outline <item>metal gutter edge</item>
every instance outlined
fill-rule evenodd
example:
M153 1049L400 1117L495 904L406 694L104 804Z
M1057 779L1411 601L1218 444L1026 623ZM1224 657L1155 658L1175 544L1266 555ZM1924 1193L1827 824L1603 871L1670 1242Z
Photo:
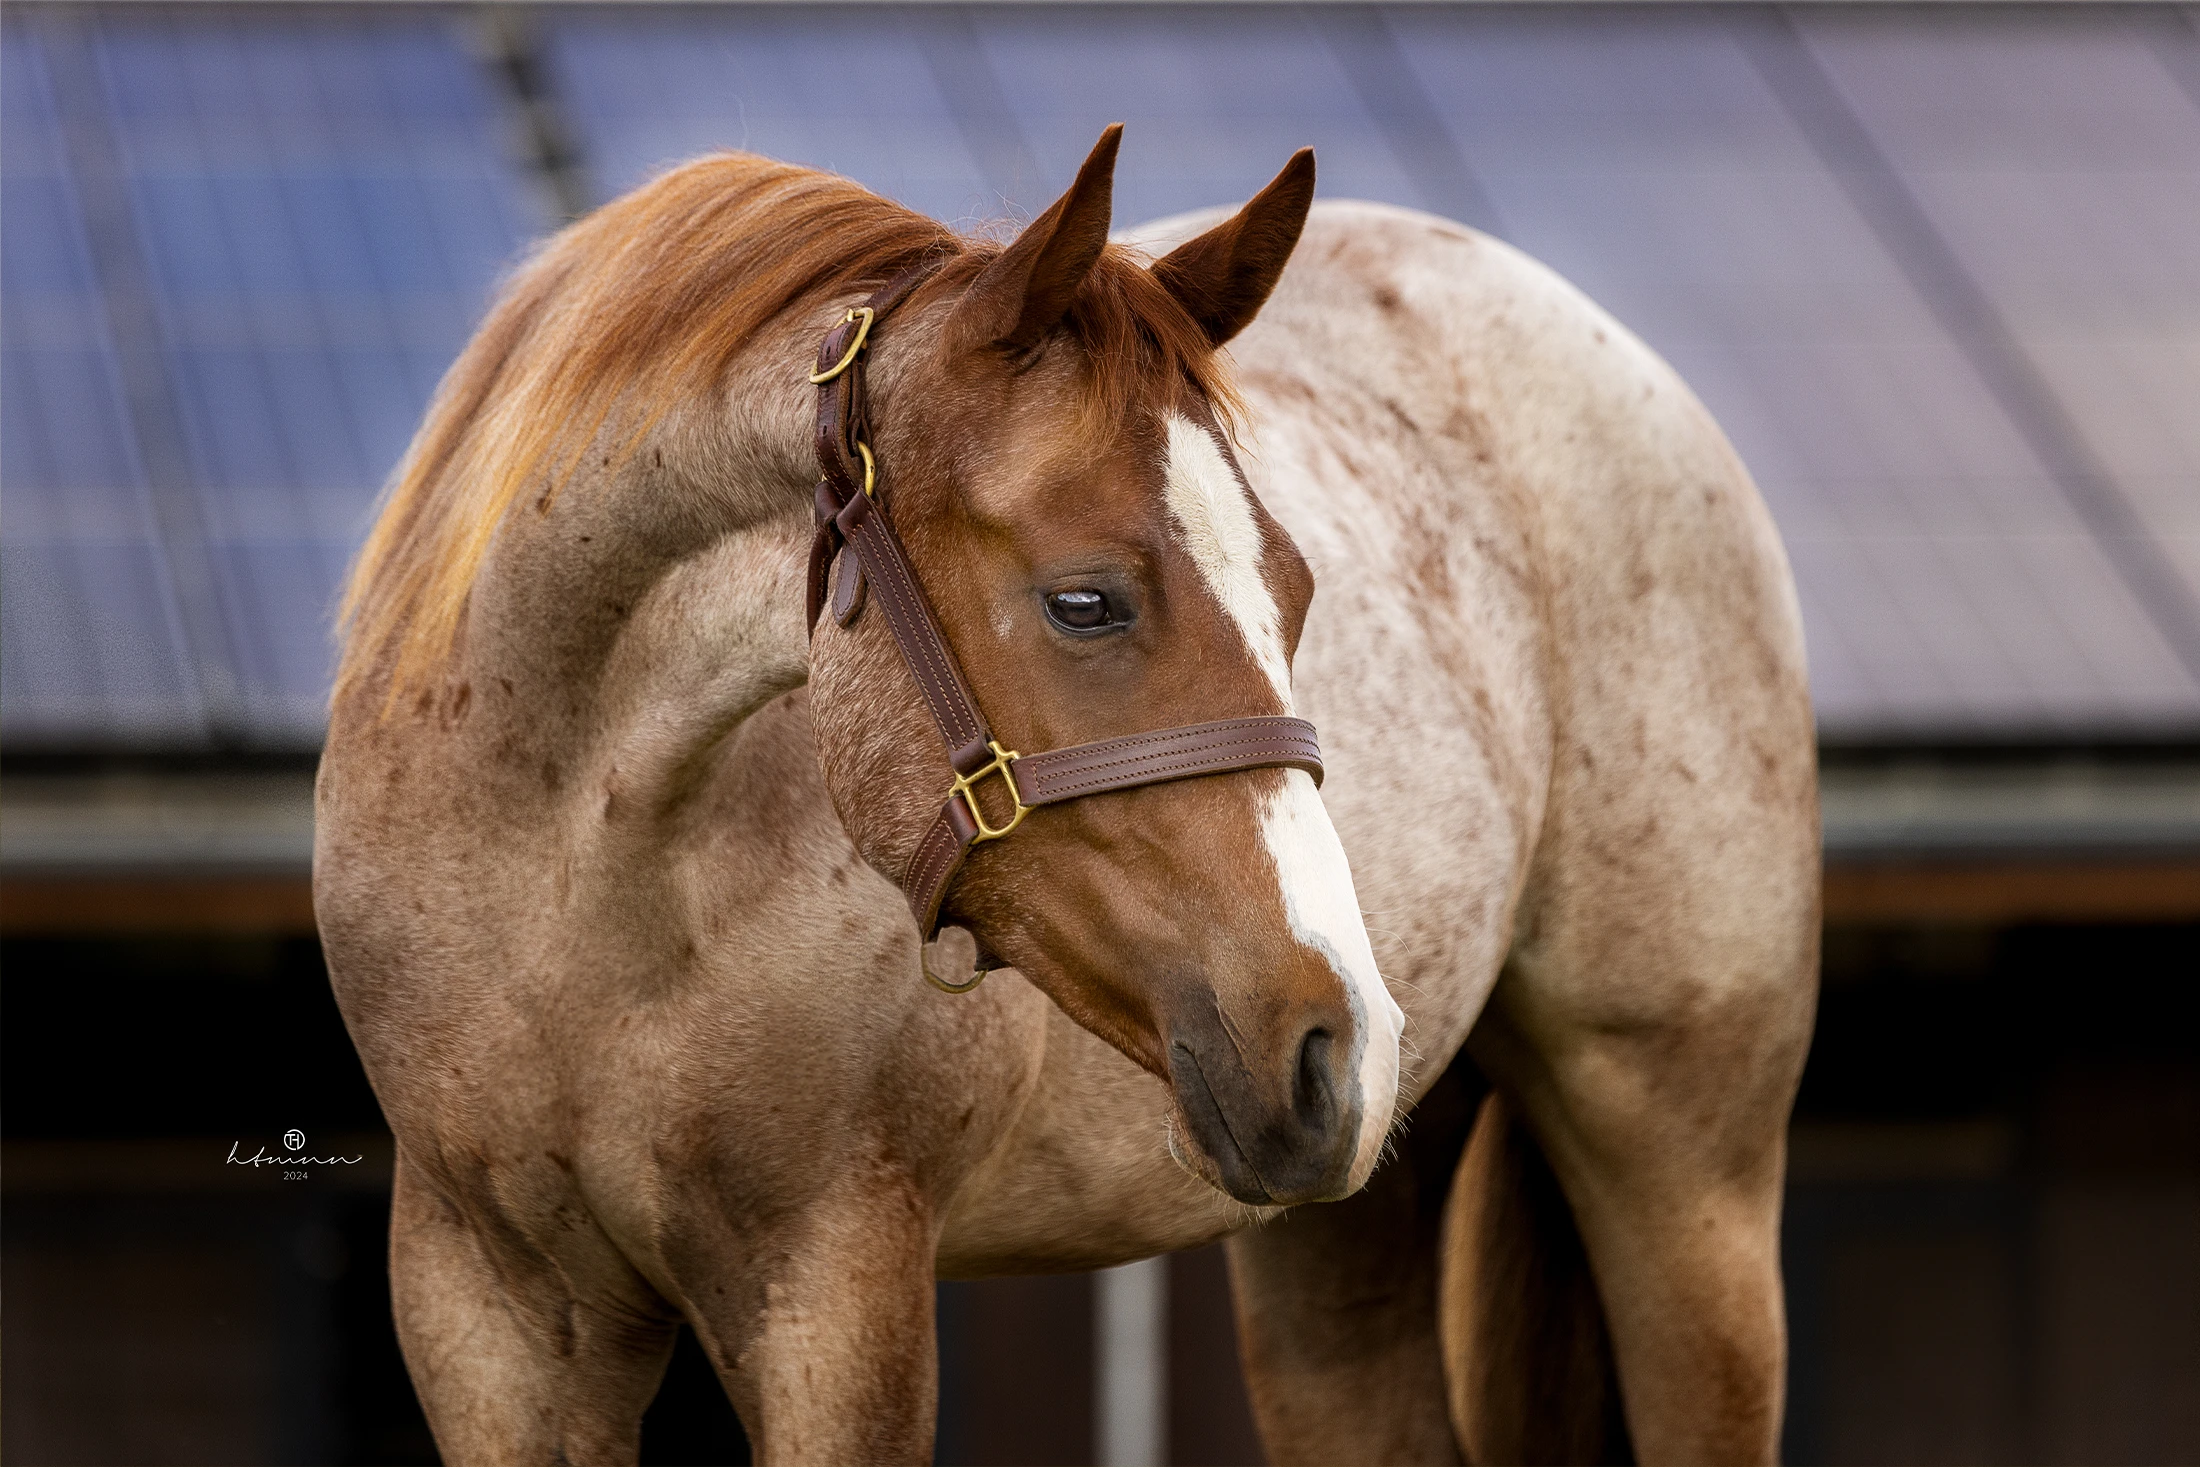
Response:
M237 875L306 876L311 872L314 837L314 777L309 771L287 770L278 772L162 773L136 771L78 774L11 775L0 781L0 877L97 877Z
M1831 759L1820 772L1825 854L1833 863L1938 859L2145 860L2200 857L2200 757L2129 760L2077 754L1975 762L1941 756L1894 756L1854 762ZM313 848L313 773L304 769L280 771L12 773L0 781L0 874L10 878L242 874L309 875Z
M2056 859L2165 859L2200 856L2200 760L2122 761L2081 755L1975 764L1942 758L1890 759L1863 765L1828 764L1820 773L1825 855L1829 862L1951 858Z

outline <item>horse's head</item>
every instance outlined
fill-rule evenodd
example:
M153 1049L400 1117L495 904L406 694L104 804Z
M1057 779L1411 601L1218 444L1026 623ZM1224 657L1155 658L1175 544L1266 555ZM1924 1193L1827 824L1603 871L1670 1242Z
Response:
M1293 541L1253 495L1231 449L1217 349L1248 323L1271 291L1299 234L1314 189L1311 153L1303 153L1234 218L1148 267L1106 243L1117 130L1109 130L1067 194L1003 251L974 250L938 272L894 316L873 364L870 414L884 503L998 741L1026 753L1214 720L1293 712L1290 668L1315 584ZM1373 1170L1395 1103L1401 1016L1377 972L1340 842L1311 777L1300 769L1258 768L1119 791L1036 809L1009 837L973 846L943 910L1086 1027L1173 1087L1177 1158L1246 1202L1294 1203L1346 1194ZM860 612L848 627L822 617L812 644L813 705L822 762L838 811L865 859L898 881L950 785L945 752L882 614Z

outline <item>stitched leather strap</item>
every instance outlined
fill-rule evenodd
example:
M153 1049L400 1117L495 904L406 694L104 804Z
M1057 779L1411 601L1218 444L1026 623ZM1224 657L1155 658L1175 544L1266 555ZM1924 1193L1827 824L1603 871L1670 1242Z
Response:
M1009 766L1025 806L1033 808L1102 792L1249 768L1279 766L1304 769L1320 784L1322 769L1315 730L1309 722L1294 717L1260 716L1191 725L1095 742L1015 759Z
M967 791L958 784L916 848L900 883L924 939L934 935L946 896L972 845L1022 815L1011 810L991 832L982 830L969 802L996 809L1013 789L1023 810L1093 795L1176 780L1269 767L1302 768L1320 782L1322 767L1314 727L1302 719L1274 716L1229 719L1116 738L1005 760L1006 781L997 778L993 737L940 626L885 504L870 443L864 366L884 318L939 267L936 257L911 266L829 331L820 345L817 370L820 390L815 442L821 472L807 591L809 623L813 629L830 590L834 562L843 552L855 557L854 582L845 595L850 620L869 602L883 615L938 729L957 775L973 781ZM980 969L999 964L980 947Z

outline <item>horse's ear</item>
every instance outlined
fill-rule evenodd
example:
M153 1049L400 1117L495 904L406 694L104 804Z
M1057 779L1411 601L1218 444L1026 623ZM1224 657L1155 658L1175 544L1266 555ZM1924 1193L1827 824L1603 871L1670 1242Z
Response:
M1015 348L1029 347L1061 321L1107 243L1112 211L1112 178L1123 126L1113 123L1103 133L1067 192L1027 227L1017 239L976 278L956 308L948 329L968 349L994 344Z
M1249 324L1272 292L1302 232L1315 189L1314 150L1306 147L1295 154L1272 182L1227 221L1184 244L1152 266L1152 274L1190 313L1217 347L1227 342Z

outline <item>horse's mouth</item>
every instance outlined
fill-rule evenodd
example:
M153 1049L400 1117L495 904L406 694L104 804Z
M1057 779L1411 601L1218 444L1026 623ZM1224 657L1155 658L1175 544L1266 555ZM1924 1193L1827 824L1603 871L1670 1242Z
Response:
M1183 1124L1170 1130L1171 1154L1196 1175L1237 1200L1252 1205L1269 1205L1275 1201L1267 1184L1232 1131L1194 1052L1181 1041L1171 1045L1169 1058L1178 1110Z
M1352 1146L1279 1144L1275 1126L1247 1116L1243 1101L1234 1111L1219 1098L1197 1053L1180 1040L1170 1045L1169 1058L1177 1116L1168 1136L1171 1155L1181 1166L1239 1202L1254 1206L1285 1206L1337 1199L1351 1192ZM1356 1132L1356 1125L1345 1128L1348 1135Z

